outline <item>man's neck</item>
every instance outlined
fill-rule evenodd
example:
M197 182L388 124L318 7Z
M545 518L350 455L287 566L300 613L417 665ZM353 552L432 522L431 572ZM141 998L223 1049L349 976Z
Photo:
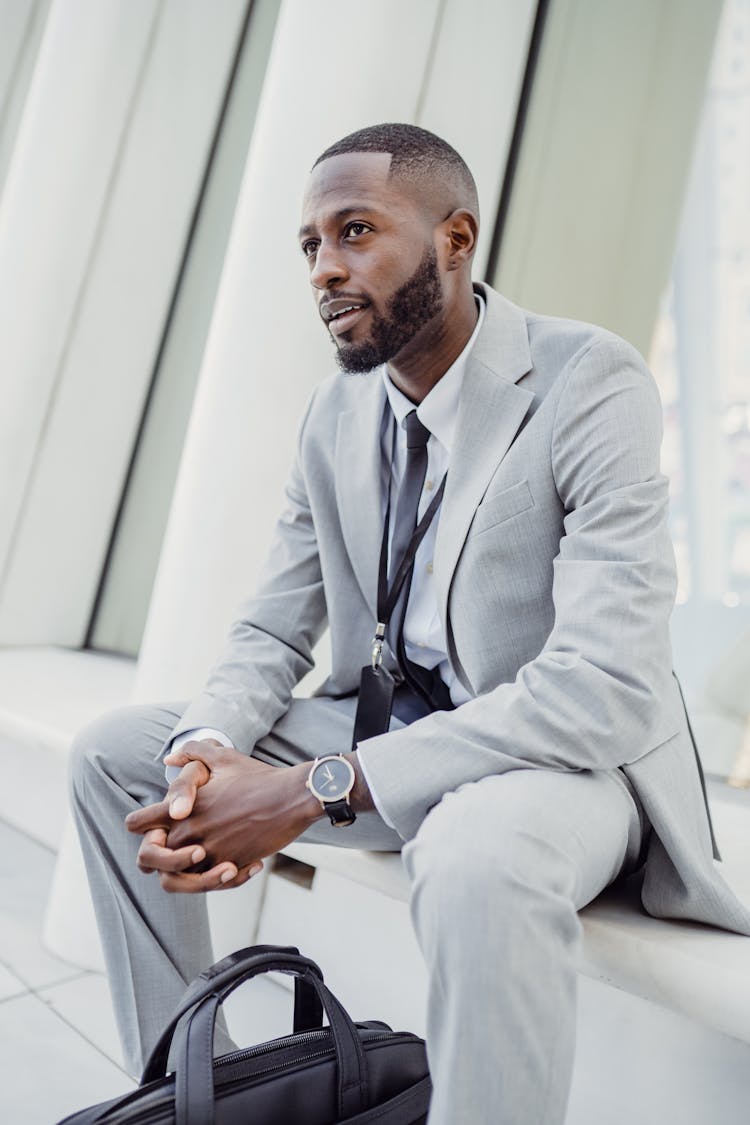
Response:
M458 304L454 303L449 312L444 311L435 321L426 326L401 353L387 364L388 375L396 387L413 403L419 404L450 368L466 346L475 328L478 315L477 305L472 291L468 291L465 299Z

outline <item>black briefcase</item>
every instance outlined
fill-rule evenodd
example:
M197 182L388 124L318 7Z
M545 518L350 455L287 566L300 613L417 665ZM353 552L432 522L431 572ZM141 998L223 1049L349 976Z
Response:
M173 1125L382 1125L418 1125L426 1121L431 1089L424 1041L410 1033L394 1031L378 1020L354 1024L345 1009L325 985L320 968L292 947L256 946L238 951L206 970L191 984L147 1062L139 1088L125 1096L87 1108L65 1119L60 1125ZM294 1031L292 1035L212 1059L215 1020L221 1003L240 983L270 970L289 974L295 977ZM167 1063L174 1037L175 1072L167 1074ZM329 1024L322 1027L324 1010Z

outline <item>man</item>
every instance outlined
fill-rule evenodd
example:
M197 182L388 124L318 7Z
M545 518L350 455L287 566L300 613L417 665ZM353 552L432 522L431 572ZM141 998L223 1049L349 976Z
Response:
M313 168L304 198L300 244L316 301L344 371L316 388L300 428L298 450L265 576L244 610L202 695L188 705L129 709L92 726L78 738L74 782L75 802L126 1050L136 1068L185 985L210 959L204 903L192 894L240 885L261 868L263 859L296 838L402 852L411 883L413 920L429 971L428 1048L434 1084L431 1125L562 1122L573 1060L578 910L616 878L644 866L643 903L652 914L693 918L750 933L750 918L715 872L700 779L671 667L668 622L674 591L673 559L666 528L668 489L659 471L660 407L654 384L637 352L613 335L587 325L525 313L470 277L478 227L476 188L463 159L441 139L409 125L384 125L361 130L327 149ZM315 699L292 701L291 690L311 664L311 650L327 623L332 637L332 673ZM352 735L362 668L362 695L354 750ZM389 600L402 568L403 593ZM133 837L117 831L125 812ZM164 762L174 778L165 797ZM394 689L390 729L386 696Z

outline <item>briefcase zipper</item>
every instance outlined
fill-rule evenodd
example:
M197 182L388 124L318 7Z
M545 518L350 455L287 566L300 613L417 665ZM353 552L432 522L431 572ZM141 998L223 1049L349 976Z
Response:
M248 1048L240 1049L218 1057L213 1060L214 1068L225 1063L256 1057L274 1050L319 1039L325 1036L330 1037L330 1028L324 1028L313 1031L300 1033L274 1040Z
M330 1038L330 1026L308 1032L299 1033L233 1052L218 1057L213 1060L214 1068L225 1063L257 1057L275 1050L291 1047L307 1042L325 1037ZM377 1031L373 1029L363 1028L367 1034L364 1043L368 1043L385 1038L391 1039L395 1036L405 1034L410 1037L411 1033L397 1033L390 1030Z
M330 1036L330 1027L295 1034L217 1057L213 1061L214 1070L246 1061L277 1050ZM283 1070L300 1063L304 1064L326 1058L335 1058L335 1049L332 1043L325 1049L308 1055L301 1059L287 1059L254 1072L250 1075L242 1074L225 1078L217 1089L217 1096L236 1082L259 1079L278 1071ZM127 1120L135 1125L148 1122L153 1116L174 1102L174 1090L140 1111L128 1116ZM418 1039L411 1033L399 1033L388 1030L380 1032L364 1028L368 1033L362 1045L385 1039ZM129 1110L128 1102L112 1108L113 1117L106 1116L100 1119L105 1124L108 1120L116 1121L118 1112ZM174 1075L170 1074L156 1081L167 1084L173 1081ZM134 1099L140 1093L140 1087L129 1096Z

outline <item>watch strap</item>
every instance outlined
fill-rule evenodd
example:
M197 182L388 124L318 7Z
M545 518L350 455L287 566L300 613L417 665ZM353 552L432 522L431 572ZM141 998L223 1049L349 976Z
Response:
M350 825L356 818L354 811L346 798L343 798L337 801L325 803L325 810L329 817L332 825L337 827Z

